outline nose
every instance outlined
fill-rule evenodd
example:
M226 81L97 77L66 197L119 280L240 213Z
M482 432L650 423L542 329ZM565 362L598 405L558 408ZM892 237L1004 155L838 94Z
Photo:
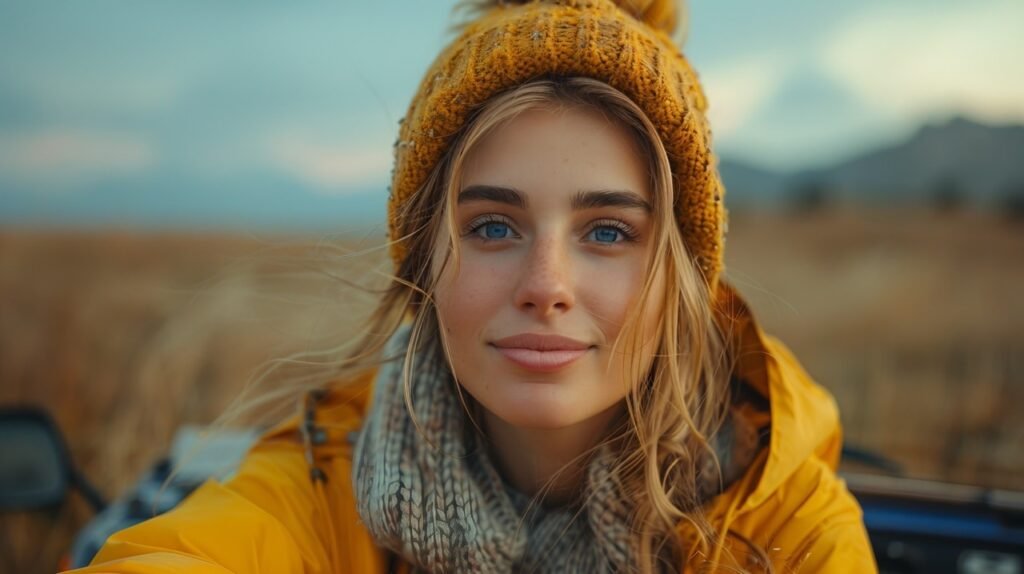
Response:
M558 237L537 238L529 249L516 288L514 297L517 307L540 318L546 318L559 312L564 313L575 305L571 261L566 251L567 247Z

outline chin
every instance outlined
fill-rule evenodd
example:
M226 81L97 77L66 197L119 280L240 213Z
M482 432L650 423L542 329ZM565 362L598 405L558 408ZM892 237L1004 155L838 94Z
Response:
M520 429L554 430L566 428L580 422L579 418L568 417L563 413L553 411L531 410L499 410L490 412L510 425Z
M572 426L599 413L603 409L596 409L592 414L581 403L578 396L571 396L567 389L548 384L513 383L508 391L488 397L480 401L487 410L510 425L520 428L555 430Z

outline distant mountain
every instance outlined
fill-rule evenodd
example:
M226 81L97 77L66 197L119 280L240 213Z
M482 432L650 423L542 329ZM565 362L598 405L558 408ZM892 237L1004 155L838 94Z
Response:
M1011 189L1024 188L1024 125L988 125L959 117L943 123L924 126L904 142L865 153L825 168L788 173L779 173L751 167L735 161L723 160L719 168L733 205L756 204L769 205L792 199L800 190L816 187L831 195L852 203L911 203L930 200L936 193L959 194L967 202L988 205Z
M722 158L719 164L719 169L727 195L727 202L731 205L764 204L773 204L784 200L784 196L788 192L792 175L788 173L769 170L727 158Z
M33 226L121 226L154 229L230 229L242 231L318 232L382 230L385 218L386 191L369 189L331 195L314 192L300 182L269 172L218 181L204 181L173 172L103 182L69 194L39 192L28 188L0 188L0 223Z

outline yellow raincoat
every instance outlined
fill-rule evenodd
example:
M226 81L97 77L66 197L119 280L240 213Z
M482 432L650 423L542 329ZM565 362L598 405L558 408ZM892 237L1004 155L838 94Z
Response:
M327 432L327 441L310 452L327 477L326 482L311 480L311 465L295 419L266 434L250 452L235 476L226 482L208 481L174 510L111 536L89 567L74 571L79 574L180 572L225 573L371 573L407 570L407 566L376 546L358 518L352 485L350 432L359 430L375 374L371 372L350 384L337 388L317 404L314 421ZM739 375L770 402L771 439L742 477L707 504L708 515L715 527L741 536L726 536L727 547L716 556L695 554L680 572L708 571L708 560L719 559L717 571L765 571L748 560L751 555L743 537L765 550L776 572L872 573L877 571L858 504L834 472L840 457L841 429L834 399L811 380L783 344L761 332L740 298L727 287L723 290L737 312L741 342ZM692 535L684 523L678 529L685 541Z

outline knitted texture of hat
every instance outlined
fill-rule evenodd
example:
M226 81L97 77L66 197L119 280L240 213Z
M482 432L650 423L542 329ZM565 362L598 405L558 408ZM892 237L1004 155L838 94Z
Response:
M581 76L602 81L624 93L644 111L657 130L667 152L673 176L675 214L686 248L713 288L721 270L726 215L722 200L723 190L710 147L711 137L705 115L707 103L694 71L670 36L675 25L675 0L528 0L515 2L500 1L463 29L457 38L442 51L424 77L403 121L395 148L395 165L388 209L392 259L398 266L407 254L408 244L402 239L413 233L413 225L402 217L404 204L421 188L473 111L497 94L538 78Z

